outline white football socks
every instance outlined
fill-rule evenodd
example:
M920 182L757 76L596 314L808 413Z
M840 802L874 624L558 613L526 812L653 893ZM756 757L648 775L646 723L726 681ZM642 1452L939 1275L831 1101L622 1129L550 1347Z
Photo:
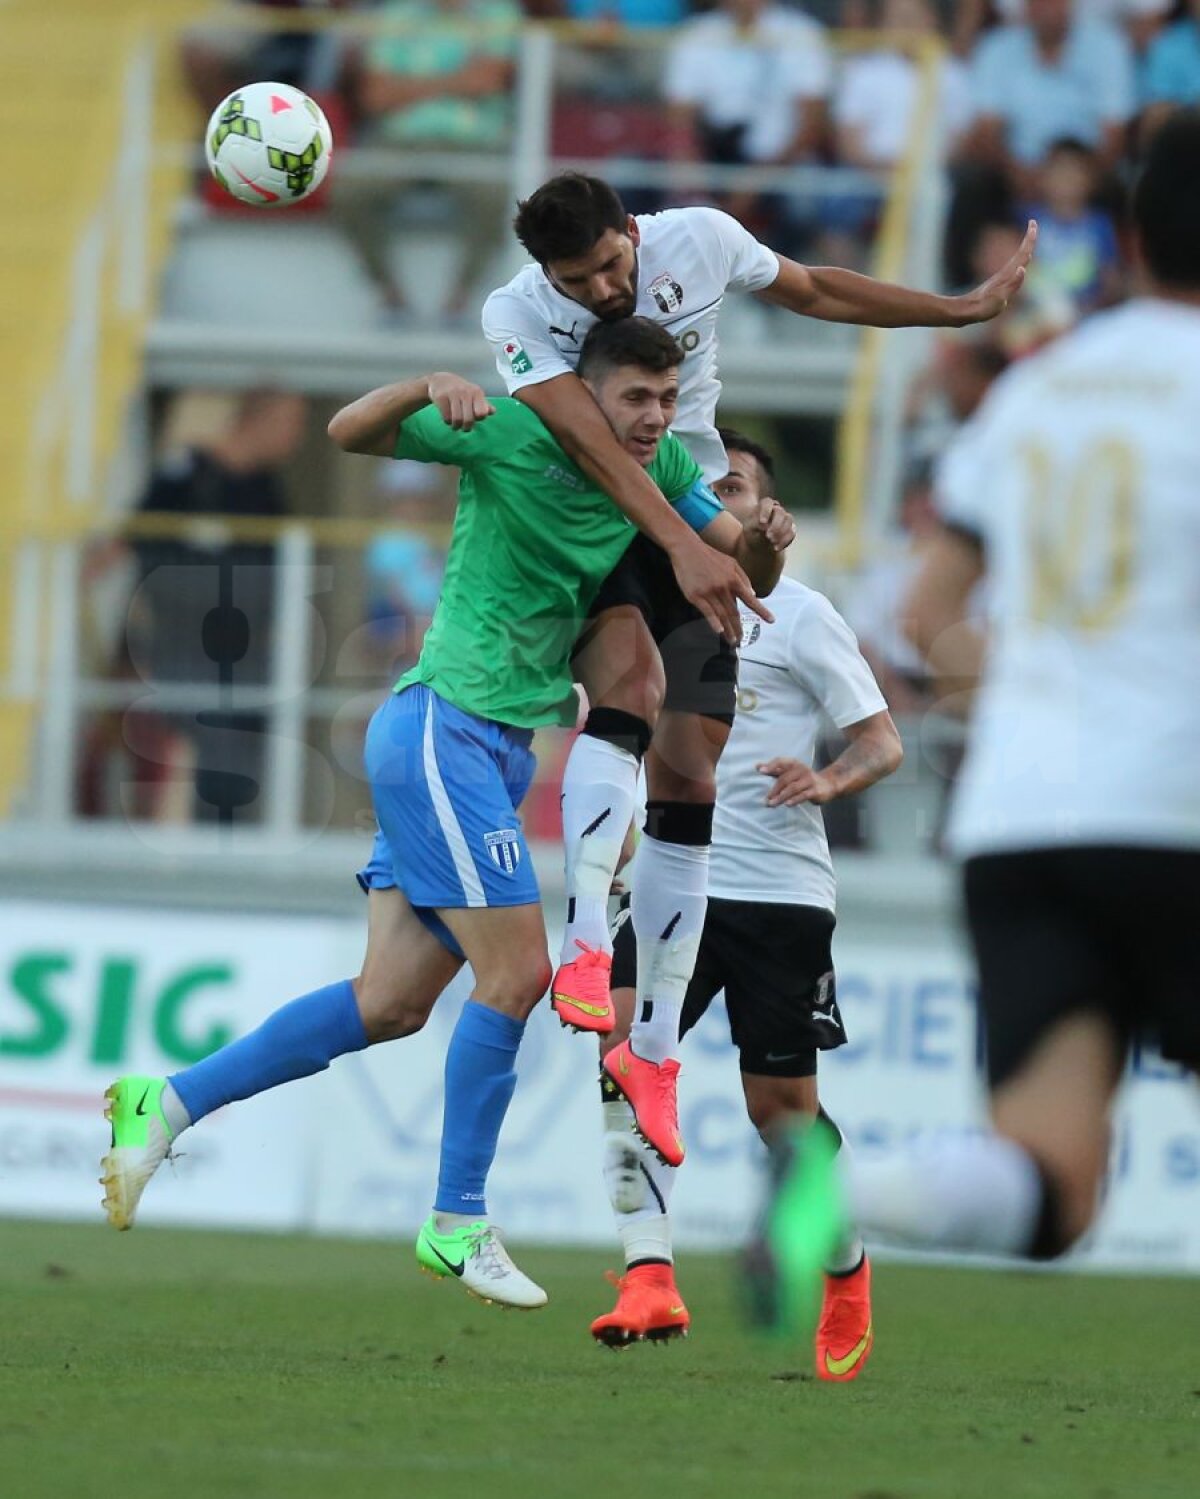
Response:
M707 907L709 847L663 842L646 834L639 845L632 876L631 917L637 941L637 1002L630 1040L635 1055L658 1065L677 1054L680 1018L699 949Z
M846 1175L851 1212L863 1231L905 1245L962 1250L1003 1255L1026 1254L1033 1241L1043 1205L1043 1184L1037 1164L1021 1146L998 1135L941 1137L893 1151L880 1161L853 1161Z
M165 1085L161 1096L160 1105L173 1141L192 1123L191 1117L169 1080Z
M568 907L568 919L560 961L567 964L581 955L576 940L611 953L612 947L608 926L608 900L623 843L634 813L639 764L636 755L585 732L576 738L569 755L562 780L562 813Z
M663 1164L634 1131L632 1108L622 1099L601 1103L605 1129L604 1146L604 1178L627 1266L644 1260L673 1261L669 1206L677 1169Z

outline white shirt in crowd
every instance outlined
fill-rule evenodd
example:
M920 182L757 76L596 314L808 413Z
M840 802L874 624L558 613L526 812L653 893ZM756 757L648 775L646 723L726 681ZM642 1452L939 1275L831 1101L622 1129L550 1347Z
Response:
M824 595L785 577L769 596L775 623L769 624L743 610L737 716L717 771L717 799L709 879L709 896L726 899L835 908L835 879L820 807L808 804L792 807L765 805L773 781L755 767L781 756L811 764L822 729L831 721L841 729L886 710L886 703L848 625Z
M663 87L668 102L695 105L714 128L746 125L745 152L750 160L767 161L779 158L791 143L797 128L797 102L828 97L832 83L832 63L823 28L809 16L783 6L767 6L751 30L740 29L731 14L721 9L685 22L667 56Z
M779 258L727 213L697 206L637 217L641 238L638 254L636 313L656 320L682 343L686 356L680 369L680 397L672 429L703 469L709 483L725 474L728 465L714 425L721 387L717 372L717 319L726 291L758 291L770 285L779 274ZM487 298L482 313L483 331L493 350L509 394L575 370L585 335L598 319L556 289L540 266L532 263Z
M833 103L833 114L836 125L861 133L862 149L873 164L891 165L901 160L908 148L914 112L921 98L922 77L920 68L910 57L898 52L877 52L848 56L840 70ZM969 82L969 70L956 59L945 59L941 66L936 120L947 148L969 123L973 113Z
M951 819L950 844L961 855L1072 844L1200 846L1200 487L1200 310L1147 297L1101 315L1001 377L975 418L964 428L938 480L942 517L982 538L989 580L990 651Z

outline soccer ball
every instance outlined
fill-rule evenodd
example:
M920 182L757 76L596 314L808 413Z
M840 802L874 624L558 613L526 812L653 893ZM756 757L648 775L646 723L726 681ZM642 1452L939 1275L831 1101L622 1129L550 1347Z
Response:
M206 129L205 146L209 168L218 183L237 200L260 207L282 207L303 200L321 184L329 168L332 151L332 133L323 111L310 97L290 85L268 82L246 84L228 96L215 110Z

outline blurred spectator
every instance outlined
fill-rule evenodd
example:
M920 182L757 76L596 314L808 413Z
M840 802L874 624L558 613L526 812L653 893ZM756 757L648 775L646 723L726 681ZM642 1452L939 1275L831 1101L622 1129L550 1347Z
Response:
M921 69L909 54L895 48L849 54L842 66L835 93L833 110L836 129L836 152L839 162L872 170L889 170L901 159L908 144L914 111L920 100ZM887 33L905 33L911 36L937 35L937 15L931 0L874 0L867 12L871 25ZM939 105L939 125L950 148L966 126L971 114L967 69L952 57L943 64Z
M378 482L396 529L379 534L368 547L364 560L367 638L373 668L395 677L415 663L440 594L446 559L445 544L430 529L447 526L453 512L453 495L447 492L443 471L425 464L394 461L380 465Z
M1026 24L1003 26L983 37L973 56L971 84L976 115L969 147L978 158L1005 168L1019 192L1029 196L1034 186L1033 172L1056 140L1067 136L1080 139L1095 149L1102 168L1111 168L1122 154L1125 128L1135 107L1131 48L1123 35L1108 22L1073 16L1072 0L1025 0Z
M425 150L437 153L494 153L505 144L511 128L514 67L520 12L513 0L386 0L380 13L398 29L380 34L371 41L364 59L359 102L364 118L360 144L390 148L407 156ZM444 310L451 317L464 314L476 283L505 233L504 207L510 195L507 158L499 158L465 181L433 174L425 186L456 201L460 225L459 242L464 252ZM345 179L336 188L336 201L352 240L389 310L398 315L407 309L407 297L393 270L390 249L397 211L411 205L410 181L398 190L377 181Z
M207 709L149 711L142 705L126 713L120 726L124 747L135 756L134 801L145 815L228 821L261 801L264 720L261 710L239 710L237 688L265 686L270 676L275 554L270 542L237 540L216 527L203 538L137 539L130 545L136 572L127 623L125 672L156 685L198 685L220 690L220 703ZM153 471L137 510L202 519L207 516L276 517L288 513L280 469L296 453L307 429L307 401L296 395L262 390L246 396L227 428L189 446L165 449Z
M1035 299L1058 299L1069 305L1075 318L1118 300L1122 289L1121 258L1115 225L1107 210L1092 205L1099 185L1095 154L1077 140L1065 139L1055 143L1040 170L1040 194L1022 209L1022 218L1036 217L1039 227L1037 251L1026 281Z
M1143 82L1148 125L1151 129L1175 108L1200 103L1200 0L1189 0L1187 15L1163 31L1152 41L1147 52Z
M904 481L896 523L895 548L864 569L843 601L843 614L857 636L860 649L870 665L891 711L895 714L920 714L933 703L932 683L922 657L905 636L901 614L927 545L940 526L933 499L931 462L924 460L914 463Z
M936 334L930 359L911 384L906 399L907 445L912 465L930 461L947 446L958 428L975 412L990 386L1011 361L993 334L992 323L974 334L950 333Z
M722 165L799 163L816 159L826 144L828 99L833 71L823 27L796 10L762 0L723 0L719 8L685 23L667 57L663 88L669 105L675 155ZM752 193L714 194L724 208L742 219L756 212L761 216L760 232L786 254L793 234L791 211L776 193L758 201Z
M328 30L256 30L250 27L222 26L219 21L194 27L184 34L180 56L188 84L206 116L234 89L254 79L291 84L325 101L337 86L342 64L340 41ZM352 8L357 0L233 0L237 5L280 11L329 11Z
M642 28L671 27L680 23L689 13L688 0L526 0L525 11L532 19L563 19L614 27Z
M946 274L953 285L965 285L970 277L969 257L983 224L1013 217L1017 202L1035 197L1039 190L1037 171L1052 144L1063 137L1077 138L1096 152L1100 173L1110 173L1121 156L1135 104L1132 49L1124 35L1108 21L1074 14L1071 0L1025 0L1026 24L1003 25L983 35L972 56L971 85L975 117L955 171L955 189L946 231Z

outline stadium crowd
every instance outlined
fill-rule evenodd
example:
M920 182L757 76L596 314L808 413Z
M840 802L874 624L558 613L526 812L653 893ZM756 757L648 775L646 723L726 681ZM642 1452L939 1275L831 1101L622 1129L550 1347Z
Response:
M921 97L921 47L939 53L936 123L949 204L942 266L947 290L977 285L1010 258L1030 217L1039 220L1038 250L1022 295L1005 315L976 329L932 336L930 358L907 395L904 471L890 555L874 560L841 598L894 712L922 712L930 687L904 638L897 612L933 519L933 460L1005 367L1125 295L1131 278L1123 191L1143 145L1173 109L1200 101L1200 0L716 0L258 0L242 29L215 21L186 34L181 63L198 108L206 113L245 78L270 77L305 88L323 104L340 141L383 164L374 174L341 170L312 206L341 225L378 292L382 324L399 329L428 317L474 329L494 254L510 237L508 170L495 164L512 143L521 27L527 21L572 24L560 32L550 144L553 157L725 169L708 190L694 176L674 189L656 178L622 192L634 213L707 200L733 214L765 242L802 261L866 268L892 173L907 151ZM398 526L365 557L367 655L390 664L420 645L411 621L428 619L444 559L422 525L443 507L419 488L383 497ZM441 309L411 309L394 275L393 237L427 221L431 203L468 248ZM422 153L464 165L433 180L388 177L386 164ZM729 184L729 167L799 169L766 190ZM81 798L88 811L104 811L92 760ZM205 204L211 212L243 212L208 181ZM334 11L345 26L312 25Z

